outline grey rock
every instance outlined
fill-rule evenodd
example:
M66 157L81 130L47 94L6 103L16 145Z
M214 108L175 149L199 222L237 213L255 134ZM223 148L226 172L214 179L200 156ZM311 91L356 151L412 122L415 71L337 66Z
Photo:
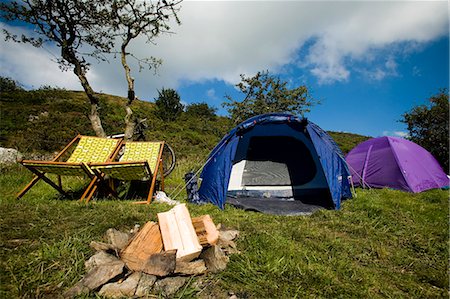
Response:
M144 297L148 295L151 291L157 279L157 277L153 275L150 275L143 273L142 274L136 289L135 296L140 297Z
M18 160L21 160L23 156L20 152L15 149L10 148L6 148L0 147L0 164L4 164L6 165L13 164L17 163Z
M134 272L123 281L121 282L117 282L105 284L99 291L99 295L111 298L115 298L130 297L134 296L136 289L141 278L141 272Z
M239 232L238 230L234 230L223 229L219 230L219 241L220 239L228 241L232 241L238 237L239 236Z
M107 238L112 245L116 248L120 250L124 248L127 245L130 238L130 235L126 233L118 231L118 230L111 228L107 230L106 234Z
M184 285L188 279L189 278L183 277L168 277L161 280L159 280L155 283L154 290L156 293L161 294L167 297L169 297L175 294L180 288L184 286Z
M186 275L199 275L204 274L207 270L205 263L205 261L201 259L198 260L190 262L177 262L176 264L175 273Z
M166 276L174 272L176 265L176 256L177 250L171 250L151 255L145 263L142 268L142 272L152 275L162 276Z
M118 258L112 255L107 253L104 251L99 251L91 257L85 262L85 266L87 271L88 272L94 268L94 267L109 263L110 262L116 261L119 259Z
M123 270L125 265L122 261L118 260L112 262L95 267L82 279L82 283L91 290L95 290L109 281L114 278L123 273Z
M115 251L116 249L112 244L102 243L104 242L91 241L91 244L90 242L89 246L96 251Z
M64 291L63 298L73 298L80 295L84 294L88 294L90 292L89 288L85 287L82 281L79 281L79 282L65 292Z
M216 273L225 269L229 260L229 259L225 254L221 248L219 246L215 245L210 247L201 253L200 258L204 259L207 268L210 272L215 273Z
M236 254L241 252L238 250L234 241L227 240L225 239L221 239L219 238L217 245L218 246L227 254Z

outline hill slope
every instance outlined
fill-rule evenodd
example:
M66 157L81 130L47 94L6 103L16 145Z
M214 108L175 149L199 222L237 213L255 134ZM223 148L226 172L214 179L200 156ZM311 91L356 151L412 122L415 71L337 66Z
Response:
M42 151L47 152L59 150L78 133L89 135L93 134L87 115L89 107L86 96L83 92L48 88L31 91L2 92L0 99L1 123L0 146L16 148L24 152ZM155 114L154 104L149 102L137 101L133 105L134 114L142 118L147 118L148 127L146 134L147 140L165 140L173 147L179 156L184 157L192 154L205 156L233 125L226 117L218 117L214 120L202 119L191 117L185 113L176 121L168 123L161 121ZM123 107L126 99L121 97L104 94L99 94L100 100L100 111L105 131L109 134L115 134L123 132L125 111ZM354 134L337 132L329 132L345 153L369 137Z

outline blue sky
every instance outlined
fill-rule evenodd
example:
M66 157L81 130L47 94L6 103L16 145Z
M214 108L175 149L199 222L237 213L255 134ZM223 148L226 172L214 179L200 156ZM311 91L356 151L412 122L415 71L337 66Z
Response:
M298 82L307 86L315 99L319 100L320 104L314 106L306 116L327 130L342 131L372 136L376 137L386 135L399 136L406 132L406 126L400 122L401 115L417 105L426 104L429 97L438 92L442 88L448 87L449 81L449 37L443 37L424 45L413 53L401 55L397 58L395 72L382 79L376 79L366 74L357 73L352 75L347 81L322 84L318 82L316 78L303 69L290 65L286 66L291 69L286 72L272 72L288 82L296 78ZM227 115L226 110L221 106L225 93L241 100L242 96L233 86L222 81L214 80L210 80L200 83L183 83L178 89L183 100L188 103L205 101L217 108L220 115ZM369 63L356 63L351 67L369 67L375 69L378 64L384 64L391 47L387 47L376 61Z
M150 45L139 39L132 46L132 51L140 57L156 56L164 60L156 76L150 71L137 73L137 66L133 65L137 96L142 99L152 101L157 95L157 90L164 87L177 89L184 103L205 102L217 108L220 115L227 114L221 105L226 94L237 98L241 96L233 86L240 81L239 74L254 75L257 71L268 70L294 86L306 84L314 98L320 100L321 104L313 107L307 117L327 130L343 131L373 136L392 135L405 135L406 128L399 120L402 114L418 104L424 104L429 97L449 85L449 26L447 1L428 2L338 1L268 1L184 1L179 14L183 25L171 27L175 34L158 38L156 45ZM62 73L53 61L59 50L49 43L44 50L2 41L0 45L0 75L14 78L29 88L45 85L55 85L71 89L81 89L74 75L69 72ZM96 91L126 96L126 84L119 62L111 58L109 63L93 63L88 76ZM1 27L17 33L29 32L29 28L0 24Z

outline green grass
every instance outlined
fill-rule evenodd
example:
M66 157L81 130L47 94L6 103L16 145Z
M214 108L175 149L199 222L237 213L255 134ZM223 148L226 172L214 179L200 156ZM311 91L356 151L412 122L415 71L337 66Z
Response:
M209 297L227 298L230 291L242 298L429 298L449 297L448 278L448 192L439 190L413 194L390 190L358 190L358 197L344 202L341 211L320 211L309 217L282 217L242 211L228 206L222 211L211 205L200 206L188 205L192 215L210 214L216 223L242 231L237 243L241 254L233 255L226 270L218 274L192 280L191 284L178 293L178 297ZM102 240L104 232L110 227L126 230L150 220L156 220L156 214L171 207L162 204L134 205L127 201L100 199L87 206L76 201L60 198L54 190L40 183L17 202L13 196L32 176L25 170L14 167L0 174L1 200L0 241L1 247L0 298L50 298L59 296L85 274L84 261L93 254L88 245L91 240ZM182 161L181 166L168 181L169 194L181 181L180 176L185 170L196 166L196 161ZM84 182L77 179L64 180L77 195Z

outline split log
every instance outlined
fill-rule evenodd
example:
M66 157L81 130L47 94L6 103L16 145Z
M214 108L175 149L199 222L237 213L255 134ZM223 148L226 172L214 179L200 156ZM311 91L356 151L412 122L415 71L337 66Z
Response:
M139 232L135 236L128 245L128 246L123 249L120 254L121 258L125 263L128 268L135 271L141 271L142 267L151 255L161 252L163 247L160 230L158 224L154 222L147 222Z
M176 256L177 250L171 250L165 251L160 253L154 254L148 258L148 260L143 264L142 268L142 272L152 275L162 276L166 276L174 272L176 265Z
M219 238L219 233L214 223L209 215L203 215L198 217L192 218L192 222L200 244L204 247L214 245L216 244Z
M200 257L205 261L206 266L210 272L215 273L219 272L225 269L229 260L229 258L227 257L219 246L213 245L215 246L210 247L204 251L202 253Z
M157 214L159 222L163 242L165 250L170 250L177 249L177 260L188 262L198 257L202 249L195 232L189 212L185 204L181 204L176 206L172 209L166 212Z

